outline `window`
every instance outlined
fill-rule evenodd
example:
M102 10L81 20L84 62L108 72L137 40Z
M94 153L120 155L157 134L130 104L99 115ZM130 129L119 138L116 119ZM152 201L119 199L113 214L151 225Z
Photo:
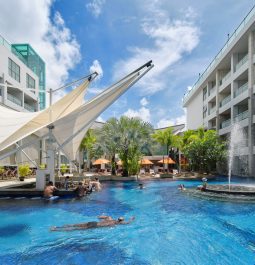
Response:
M17 81L20 82L20 67L13 61L9 58L7 59L9 59L8 62L8 67L9 75Z
M34 79L28 74L26 74L26 86L27 88L31 88L35 89L35 79Z

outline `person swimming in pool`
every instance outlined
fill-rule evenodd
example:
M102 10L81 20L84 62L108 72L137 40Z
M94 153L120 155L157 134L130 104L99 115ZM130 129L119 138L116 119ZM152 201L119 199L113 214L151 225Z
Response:
M65 231L82 230L96 228L105 227L109 227L113 226L118 225L130 224L135 218L136 217L132 217L127 221L122 217L120 217L116 220L109 216L100 216L97 218L103 220L98 222L96 221L88 222L84 223L68 225L60 226L62 227L57 227L55 226L50 229L52 231Z
M59 190L54 186L52 181L49 181L44 190L44 198L49 199L53 197L57 197L58 196L53 196L53 194L56 190L57 191Z

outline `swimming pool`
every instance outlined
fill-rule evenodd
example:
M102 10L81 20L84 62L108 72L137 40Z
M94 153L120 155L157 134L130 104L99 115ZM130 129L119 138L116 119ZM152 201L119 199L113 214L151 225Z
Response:
M98 193L93 193L83 200L63 199L53 203L47 203L40 199L0 199L0 264L30 264L51 265L64 264L68 265L81 264L137 264L141 265L154 264L204 264L255 264L255 203L236 203L196 198L185 194L177 190L178 184L183 183L187 186L194 186L201 183L195 182L180 182L163 180L157 181L145 182L145 190L137 189L137 183L105 183L103 191ZM115 218L121 216L130 217L135 215L136 219L132 224L113 227L90 230L67 232L50 232L49 228L54 225L58 226L66 224L94 221L96 217L102 213L110 215Z

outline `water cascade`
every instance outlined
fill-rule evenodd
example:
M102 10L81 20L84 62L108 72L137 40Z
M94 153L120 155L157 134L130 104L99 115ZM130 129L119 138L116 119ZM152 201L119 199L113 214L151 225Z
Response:
M228 169L228 177L229 191L231 187L231 173L232 175L234 157L241 157L241 147L247 146L245 145L247 137L242 127L237 123L236 122L233 126L230 134L229 145L228 154L229 152Z

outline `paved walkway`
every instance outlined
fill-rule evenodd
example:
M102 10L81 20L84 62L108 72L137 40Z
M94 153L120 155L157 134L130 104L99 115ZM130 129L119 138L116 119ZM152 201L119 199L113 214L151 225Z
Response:
M16 187L23 186L25 184L30 184L35 183L36 179L34 178L31 178L27 179L23 180L25 181L14 180L4 181L0 182L0 187L1 189L4 188Z

